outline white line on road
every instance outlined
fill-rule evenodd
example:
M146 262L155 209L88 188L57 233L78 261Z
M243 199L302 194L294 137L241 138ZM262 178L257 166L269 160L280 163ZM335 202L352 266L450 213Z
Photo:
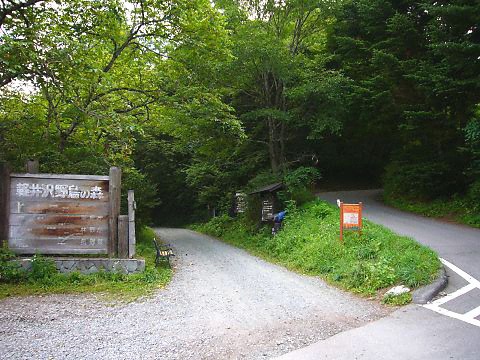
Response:
M476 288L476 286L472 284L469 284L459 289L454 292L447 295L431 303L438 306L439 306L462 295Z
M463 314L459 314L449 310L436 306L432 304L427 304L422 306L436 312L440 314L448 316L465 322L475 326L480 327L480 321L473 318L467 317L467 316Z
M460 276L470 283L475 285L475 286L480 288L480 281L479 281L456 266L446 260L442 258L440 258L441 262L455 272Z
M475 318L480 315L480 306L476 307L478 308L473 309L470 311L464 314L467 317L471 318Z
M480 306L477 307L464 314L457 313L441 307L439 306L465 294L474 289L479 288L480 290L480 281L479 281L456 266L446 260L441 258L441 262L468 282L469 284L439 299L428 304L420 305L424 307L446 316L460 320L475 326L480 327L480 321L474 318L480 315Z

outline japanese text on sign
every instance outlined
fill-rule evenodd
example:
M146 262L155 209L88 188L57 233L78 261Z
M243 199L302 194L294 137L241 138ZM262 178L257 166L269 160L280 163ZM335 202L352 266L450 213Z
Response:
M41 198L75 199L104 199L104 194L102 188L98 186L86 187L80 187L76 185L55 184L18 183L16 186L16 195L20 197Z
M345 204L337 200L340 207L340 239L343 240L343 230L357 230L360 234L362 226L362 203L354 204Z
M358 226L359 222L359 218L358 213L344 213L343 216L343 221L344 225L353 225Z

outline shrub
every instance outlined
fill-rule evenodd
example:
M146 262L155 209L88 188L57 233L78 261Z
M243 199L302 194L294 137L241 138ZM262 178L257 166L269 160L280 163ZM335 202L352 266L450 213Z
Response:
M412 164L393 162L386 169L384 177L384 187L385 191L388 196L401 196L407 198L414 198L427 200L446 195L452 194L458 188L457 175L454 170L448 164L440 162L428 162Z
M287 189L292 190L300 188L305 188L309 187L315 183L315 182L321 178L320 172L316 168L310 167L301 167L289 172L284 176L283 180L285 185L286 185Z
M289 172L284 176L283 181L286 187L286 194L284 194L284 200L293 200L299 205L304 204L313 200L314 196L311 190L316 181L321 178L320 173L317 168L309 167L301 167Z
M480 180L476 180L469 188L468 196L473 206L475 211L480 212Z
M16 263L10 261L16 257L13 253L7 249L1 247L0 252L0 283L17 283L21 281L25 278L25 271Z
M40 255L37 254L33 256L31 263L31 270L29 274L29 278L36 281L41 280L49 280L59 273L56 268L55 262Z

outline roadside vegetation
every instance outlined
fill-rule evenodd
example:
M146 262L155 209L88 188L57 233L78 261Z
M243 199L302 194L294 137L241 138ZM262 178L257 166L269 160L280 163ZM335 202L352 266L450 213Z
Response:
M100 293L105 296L105 300L126 301L132 301L140 297L149 295L157 289L165 286L170 280L172 276L172 270L164 266L155 267L155 250L152 240L155 235L152 229L143 226L137 234L137 258L144 258L146 262L145 273L128 275L123 274L102 272L86 275L76 272L61 274L57 272L54 262L43 256L35 255L31 271L24 271L16 264L9 261L16 257L6 249L0 249L0 299L11 296L18 296L69 293Z
M405 211L416 213L424 216L443 219L447 221L453 221L475 227L480 228L480 201L475 198L467 196L456 196L450 199L437 199L430 201L420 201L411 199L407 199L399 197L394 197L384 196L384 202L389 205Z
M365 220L362 234L346 231L343 244L339 239L339 212L337 208L319 200L314 200L298 208L292 205L288 206L288 214L284 221L282 230L276 235L272 236L270 227L260 227L246 217L231 218L225 215L211 219L208 223L192 226L196 230L220 238L229 243L244 249L253 254L301 273L320 276L332 284L361 295L372 296L381 295L384 289L401 284L411 288L415 288L430 283L436 276L441 264L435 252L409 238L400 236L381 226ZM403 304L411 300L411 295L403 295L401 299L395 297L384 302L393 304Z

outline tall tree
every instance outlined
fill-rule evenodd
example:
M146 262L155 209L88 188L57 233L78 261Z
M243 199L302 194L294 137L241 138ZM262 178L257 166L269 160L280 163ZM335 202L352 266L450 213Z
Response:
M299 116L299 109L294 98L299 92L293 94L293 90L309 79L302 75L302 69L321 48L318 44L327 25L332 3L324 1L289 1L285 2L271 1L240 2L239 7L244 10L244 17L239 20L238 11L229 16L233 23L234 54L237 60L233 63L233 72L237 75L234 82L238 92L233 103L245 124L253 142L263 143L267 148L270 168L275 173L284 171L290 162L287 146L288 140L295 138L294 131L306 123Z

